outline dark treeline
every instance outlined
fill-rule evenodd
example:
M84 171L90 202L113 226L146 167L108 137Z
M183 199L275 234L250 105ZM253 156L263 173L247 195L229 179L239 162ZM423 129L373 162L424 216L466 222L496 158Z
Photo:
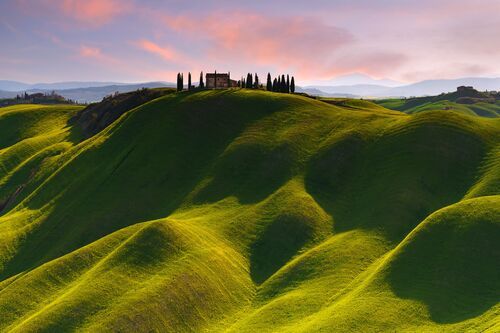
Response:
M10 98L0 99L0 106L7 106L21 104L78 104L77 101L71 99L67 99L53 91L49 93L41 93L41 92L29 94L26 92L23 94L19 94L14 98Z
M282 74L282 76L278 75L277 78L272 79L272 78L269 72L267 76L266 90L275 92L290 93L294 93L295 91L295 80L293 76L287 75Z
M273 79L270 73L267 74L267 79L265 87L261 82L257 73L253 74L249 72L246 77L241 77L241 79L237 81L237 87L249 89L265 89L269 91L285 93L295 93L295 80L293 76L282 74ZM180 91L184 90L184 80L183 73L177 73L177 91ZM190 71L188 74L188 80L187 89L190 90L197 88L192 84ZM198 88L203 89L205 85L202 71L200 74Z

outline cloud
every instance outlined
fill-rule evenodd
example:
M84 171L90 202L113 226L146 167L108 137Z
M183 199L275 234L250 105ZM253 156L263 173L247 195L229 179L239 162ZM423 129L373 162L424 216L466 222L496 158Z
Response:
M80 49L80 55L85 58L102 58L103 56L101 51L99 48L82 45Z
M328 72L328 75L335 75L353 73L351 72L363 73L375 77L383 77L389 73L406 64L410 59L406 54L386 51L370 50L359 50L352 50L336 59L332 72Z
M326 24L317 19L297 16L289 17L275 17L249 13L233 12L231 13L218 13L210 14L204 17L192 16L164 17L164 21L169 28L184 36L201 42L205 45L204 58L209 61L236 63L244 62L258 66L271 66L283 71L294 71L304 75L316 75L325 71L336 51L354 42L355 38L348 30Z
M41 0L37 1L29 0L18 0L17 4L20 9L25 13L43 17L50 17L57 22L63 20L62 22L74 24L76 22L88 27L99 27L104 24L109 23L115 18L120 15L131 11L133 8L132 0ZM68 18L73 21L67 22Z
M156 55L170 62L176 62L182 59L177 52L173 49L169 47L165 46L161 46L151 41L144 39L138 41L133 44L137 45L140 48L148 52Z
M125 1L109 0L63 0L61 3L62 9L66 14L84 22L97 25L101 25L110 21L118 15L124 12L129 8L129 4Z
M112 65L113 66L122 66L124 62L110 55L104 53L100 48L92 46L86 45L81 45L77 53L77 58L90 61L95 64L106 66Z
M18 32L18 30L11 24L6 21L2 20L0 20L1 26L2 24L5 28L7 30L14 34L17 34Z

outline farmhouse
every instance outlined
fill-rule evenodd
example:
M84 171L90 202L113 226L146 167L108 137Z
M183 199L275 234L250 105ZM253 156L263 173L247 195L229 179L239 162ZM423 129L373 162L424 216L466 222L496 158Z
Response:
M230 79L230 73L220 73L214 72L216 73L207 73L205 83L206 81L206 87L209 88L223 88L236 87L238 86L238 82Z

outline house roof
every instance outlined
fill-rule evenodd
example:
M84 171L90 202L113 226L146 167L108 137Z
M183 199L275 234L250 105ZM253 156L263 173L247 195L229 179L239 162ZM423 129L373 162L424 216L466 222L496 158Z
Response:
M208 73L207 72L206 77L215 77L216 74L217 76L218 77L229 77L229 74L227 73L216 73L218 74L212 73Z

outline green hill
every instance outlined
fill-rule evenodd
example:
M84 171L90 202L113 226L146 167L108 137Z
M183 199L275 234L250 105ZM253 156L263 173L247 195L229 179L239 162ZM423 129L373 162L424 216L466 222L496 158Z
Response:
M0 331L19 332L99 331L176 332L337 332L423 331L427 332L496 331L500 328L500 121L445 111L426 112L410 115L362 101L344 100L321 101L301 96L240 89L169 93L122 113L105 104L91 107L97 119L112 119L98 112L110 112L116 120L104 129L75 121L87 113L77 106L14 106L0 110Z
M492 118L500 117L500 93L490 92L480 92L470 87L459 87L456 92L448 93L436 96L418 97L403 99L386 99L373 101L379 105L394 110L401 111L409 114L413 114L425 111L433 111L442 110L453 111L464 114Z

